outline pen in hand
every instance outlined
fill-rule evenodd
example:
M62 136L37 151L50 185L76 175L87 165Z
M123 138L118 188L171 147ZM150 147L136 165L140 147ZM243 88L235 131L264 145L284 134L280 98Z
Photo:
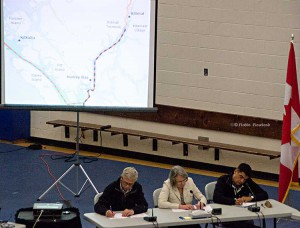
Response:
M106 217L113 217L115 215L115 211L114 213L111 206L110 205L110 209L106 211L106 215L105 213Z

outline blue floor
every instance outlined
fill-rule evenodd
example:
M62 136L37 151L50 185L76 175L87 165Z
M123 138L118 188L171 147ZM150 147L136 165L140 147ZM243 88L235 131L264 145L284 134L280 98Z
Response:
M2 209L0 213L0 220L5 220L14 221L14 217L17 210L21 208L32 207L37 200L54 182L51 176L48 174L46 165L40 158L41 154L46 161L51 171L56 178L60 177L75 162L66 162L62 159L56 160L52 160L50 155L61 155L61 153L57 153L41 150L29 150L23 147L8 144L0 143L0 206ZM134 166L139 172L139 181L143 187L145 195L150 207L153 207L152 193L157 188L161 187L163 182L168 176L169 170L164 169L102 159L101 156L98 160L91 163L85 163L81 162L82 166L100 193L106 186L114 180L118 178L123 169L128 166ZM69 201L72 206L79 208L81 215L81 221L84 228L95 227L83 219L83 214L89 212L93 212L93 199L96 192L91 186L85 188L80 197L76 197L70 192L61 186L59 187L64 199ZM83 173L80 169L74 168L63 178L63 183L76 193L78 193L83 183L84 179ZM194 174L190 174L199 188L204 194L204 187L206 183L216 180L216 178ZM56 188L53 188L42 197L41 202L58 202L63 201ZM300 195L300 191L290 191L290 201L295 208L300 209L299 201ZM277 227L300 227L299 221L282 220L278 220ZM263 187L269 194L270 198L277 199L277 187L264 186ZM273 227L273 220L267 220L267 227ZM257 220L255 224L259 225Z

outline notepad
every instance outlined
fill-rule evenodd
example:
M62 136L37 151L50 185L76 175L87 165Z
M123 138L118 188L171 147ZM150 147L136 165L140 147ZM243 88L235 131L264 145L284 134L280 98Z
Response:
M245 202L240 206L243 207L248 207L256 204L254 203L256 202Z
M122 213L116 213L113 218L112 216L110 219L118 219L133 218L137 218L149 216L145 213L135 214L128 217L124 217L123 218Z
M181 209L172 209L172 212L178 213L179 212L185 212L187 210Z

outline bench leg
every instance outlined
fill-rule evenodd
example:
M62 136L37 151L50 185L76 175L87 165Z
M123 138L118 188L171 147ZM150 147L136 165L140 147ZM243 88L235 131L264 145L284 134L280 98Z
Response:
M126 148L128 145L128 135L124 134L123 137L123 144Z
M219 160L219 156L220 150L219 148L215 148L215 160Z
M153 139L152 142L152 149L153 151L157 151L158 150L158 146L157 139Z
M97 130L93 130L93 140L94 142L98 141L98 131Z
M65 138L70 138L70 131L69 127L66 126L65 129Z
M183 144L183 156L188 156L188 144Z

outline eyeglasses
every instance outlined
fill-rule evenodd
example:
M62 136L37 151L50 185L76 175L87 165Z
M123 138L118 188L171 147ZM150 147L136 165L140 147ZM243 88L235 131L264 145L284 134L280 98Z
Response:
M184 183L188 180L186 179L185 179L178 181L176 179L176 183Z
M122 176L121 180L124 186L129 186L129 187L133 186L135 182L132 183L132 182L125 181L123 177Z

